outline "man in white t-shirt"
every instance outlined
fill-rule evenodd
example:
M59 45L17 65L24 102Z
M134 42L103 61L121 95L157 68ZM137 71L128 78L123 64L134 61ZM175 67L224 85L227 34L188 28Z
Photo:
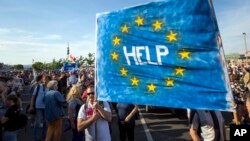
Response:
M86 91L87 91L88 99L86 103L87 104L83 104L79 111L78 116L78 121L77 125L78 131L83 131L85 128L85 141L111 141L110 131L109 130L109 126L108 122L110 122L112 118L112 116L109 104L106 102L100 102L98 105L98 103L95 99L94 87L93 86L89 86L91 87L88 87Z

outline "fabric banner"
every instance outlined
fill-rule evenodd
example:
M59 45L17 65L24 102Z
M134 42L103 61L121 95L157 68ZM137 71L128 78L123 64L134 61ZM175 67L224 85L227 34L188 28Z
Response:
M228 77L220 35L212 3L210 0L165 0L111 12L97 15L97 29L96 74L97 78L96 83L98 100L146 105L181 108L204 109L228 111L232 111L231 103L232 99L232 94Z

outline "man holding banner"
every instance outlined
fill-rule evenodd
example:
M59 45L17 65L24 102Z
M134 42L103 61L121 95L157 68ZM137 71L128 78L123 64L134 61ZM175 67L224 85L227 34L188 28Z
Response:
M108 122L110 122L112 118L112 116L109 104L106 102L100 102L100 104L95 100L95 96L94 88L93 86L89 86L86 91L88 96L86 104L83 104L79 111L78 116L77 125L78 131L85 131L85 141L111 141L111 139Z

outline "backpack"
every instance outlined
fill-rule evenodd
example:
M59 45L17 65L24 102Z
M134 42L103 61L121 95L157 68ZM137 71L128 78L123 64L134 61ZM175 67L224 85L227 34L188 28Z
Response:
M23 128L27 125L28 121L28 117L27 116L23 114L19 114L17 118L18 122L16 124L17 129L19 129Z

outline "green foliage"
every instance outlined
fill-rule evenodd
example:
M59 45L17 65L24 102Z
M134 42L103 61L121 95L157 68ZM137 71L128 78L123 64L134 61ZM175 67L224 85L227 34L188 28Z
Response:
M81 56L76 58L76 62L77 62L82 66L83 65L87 65L91 66L94 65L95 61L94 53L88 53L87 57L85 57Z
M226 60L232 60L230 59L236 60L240 58L240 54L236 53L232 53L230 54L226 54L225 56Z
M2 69L4 65L3 63L0 63L0 69Z
M25 67L21 64L16 64L18 65L14 65L13 68L19 70L23 70L24 68Z
M46 69L46 64L45 66L42 62L36 62L32 65L32 69L33 68L37 71L42 71L45 67Z
M45 63L39 62L35 62L32 66L36 71L49 70L54 70L59 69L63 67L64 60L62 59L58 59L60 60L53 59L51 63L49 63L43 62ZM91 66L94 65L95 61L94 53L89 53L87 57L85 57L81 56L76 58L76 62L80 64L81 65L87 65Z
M87 57L85 59L86 64L90 66L94 65L95 61L94 53L89 53Z
M83 56L81 56L78 58L77 56L76 61L77 62L81 65L84 65L85 64L85 60Z

